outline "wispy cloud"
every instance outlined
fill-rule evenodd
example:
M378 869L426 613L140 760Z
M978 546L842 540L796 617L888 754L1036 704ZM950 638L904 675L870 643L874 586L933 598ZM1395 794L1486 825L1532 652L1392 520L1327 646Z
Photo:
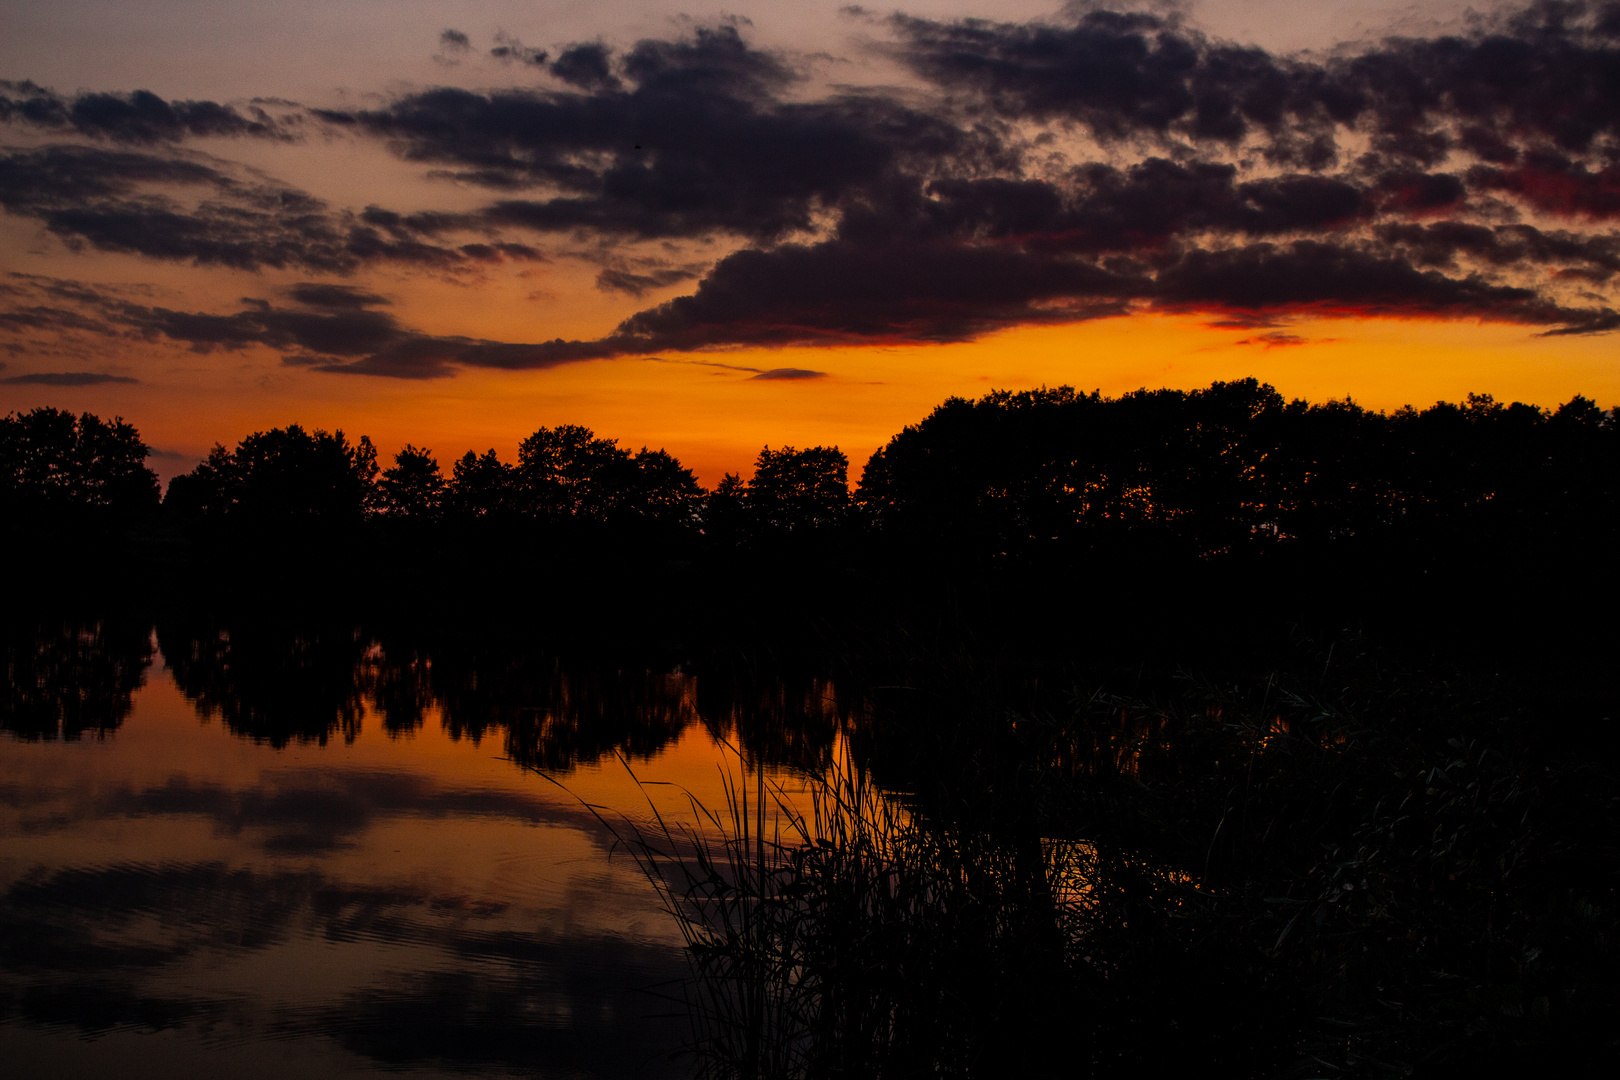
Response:
M57 387L82 387L109 384L134 384L140 381L131 377L92 372L73 372L36 372L0 379L0 383L19 385L37 385Z

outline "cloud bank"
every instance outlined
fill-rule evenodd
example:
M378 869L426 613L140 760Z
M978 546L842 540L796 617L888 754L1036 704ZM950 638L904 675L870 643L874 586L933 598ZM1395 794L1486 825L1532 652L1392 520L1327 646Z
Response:
M143 92L64 98L26 82L0 86L0 123L64 141L6 148L0 159L0 205L75 247L178 262L352 277L377 266L422 273L596 245L644 253L599 270L598 290L635 298L697 280L689 293L647 305L596 339L504 342L416 333L370 296L329 283L222 315L102 303L11 303L0 323L20 334L54 320L99 322L208 349L265 345L316 371L414 378L446 376L465 366L536 370L585 359L734 347L954 342L1008 328L1155 311L1203 314L1222 324L1259 326L1298 316L1485 320L1555 335L1608 332L1620 325L1612 290L1620 254L1620 3L1541 3L1445 37L1393 39L1324 59L1279 55L1210 38L1170 15L1089 10L1055 21L930 20L901 14L866 24L881 33L865 48L908 72L908 86L822 86L806 59L754 47L731 22L620 49L595 41L538 51L503 36L487 53L523 82L490 90L426 88L366 109L298 109L163 101ZM377 143L420 170L486 194L475 208L438 212L333 208L311 194L240 174L188 148L187 140L219 136L285 141L313 133ZM478 53L468 35L447 31L440 46L452 60ZM657 252L719 244L720 257L696 261Z

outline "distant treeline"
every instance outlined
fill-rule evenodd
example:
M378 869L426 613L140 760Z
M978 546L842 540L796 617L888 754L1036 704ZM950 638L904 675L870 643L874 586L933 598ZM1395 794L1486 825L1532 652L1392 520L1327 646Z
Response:
M559 535L632 538L730 550L779 544L867 542L974 558L1088 549L1175 552L1197 556L1327 542L1483 539L1605 544L1620 527L1620 420L1579 396L1552 411L1471 394L1465 403L1381 413L1346 402L1291 401L1251 378L1192 391L1143 390L1113 398L1061 388L948 400L872 455L852 493L846 456L835 447L764 448L749 479L730 473L711 491L665 450L630 450L581 426L542 427L521 443L516 463L469 451L445 471L431 451L408 445L384 468L371 441L292 425L250 435L232 449L217 445L196 469L172 481L162 502L145 446L131 425L44 408L0 420L0 506L13 534L94 523L258 530L317 527L531 531Z

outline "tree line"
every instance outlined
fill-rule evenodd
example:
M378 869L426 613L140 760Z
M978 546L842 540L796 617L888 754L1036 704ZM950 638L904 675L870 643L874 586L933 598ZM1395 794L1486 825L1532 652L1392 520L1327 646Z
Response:
M161 500L145 444L130 424L46 408L0 418L0 504L14 532L85 521L260 528L381 525L387 529L496 528L649 537L744 549L781 542L862 540L971 557L1015 556L1081 549L1180 552L1195 556L1340 541L1532 537L1581 544L1612 539L1620 522L1620 420L1579 395L1553 410L1471 394L1465 401L1380 413L1347 401L1287 401L1272 387L1249 378L1190 391L1141 390L1114 398L1064 387L947 400L872 455L851 492L847 457L835 446L762 448L749 479L729 473L710 491L668 451L626 448L579 425L542 426L520 444L516 462L469 450L446 471L431 450L407 444L385 467L370 439L293 425L252 434L230 449L218 444L193 471L173 479Z

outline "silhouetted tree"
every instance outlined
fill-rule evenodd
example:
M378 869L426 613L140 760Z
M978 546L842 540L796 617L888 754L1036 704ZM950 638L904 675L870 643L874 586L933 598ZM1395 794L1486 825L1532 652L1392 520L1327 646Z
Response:
M633 455L613 440L596 437L590 429L577 425L563 425L553 428L542 427L520 444L519 480L530 515L554 526L607 525L622 530L637 530L652 526L675 530L695 527L701 491L693 474L665 451L643 448Z
M744 541L751 534L747 486L736 473L726 473L721 481L705 500L702 518L704 533L710 542L724 549L734 547Z
M519 493L514 468L500 460L493 448L481 456L470 450L454 465L444 504L449 515L461 520L505 520L517 514L519 507Z
M14 413L0 419L0 516L18 529L48 520L88 518L125 521L156 509L159 499L158 477L144 464L150 451L134 427L117 418L108 423L88 412L76 418L71 412L45 407L22 414Z
M1112 400L1063 387L948 401L872 455L856 493L862 521L902 543L983 556L1033 552L1049 546L1170 551L1198 557L1296 542L1372 541L1420 544L1432 551L1535 542L1537 536L1613 533L1620 500L1616 420L1580 398L1550 416L1526 404L1500 405L1487 396L1384 415L1346 402L1285 402L1274 389L1249 378L1192 391L1137 391Z
M766 446L756 460L755 472L748 486L748 502L758 530L767 535L800 534L842 525L848 512L850 499L847 477L848 459L838 448L817 446L801 450L788 446L773 450Z
M297 424L247 436L233 452L218 444L195 470L172 481L164 505L181 516L262 524L357 523L376 505L376 449L364 435L352 447L341 430L330 434L320 428L308 433Z
M621 501L621 511L632 519L666 533L694 531L700 523L703 498L703 492L693 473L665 450L649 450L643 446L631 459L634 470L629 479L627 496Z
M531 515L553 524L580 521L604 522L616 508L615 504L629 481L628 454L612 440L597 438L591 430L579 425L560 425L554 428L542 427L520 443L518 472Z
M443 511L448 486L431 451L408 444L395 455L395 464L384 471L378 484L378 508L384 515L420 522L437 520Z

